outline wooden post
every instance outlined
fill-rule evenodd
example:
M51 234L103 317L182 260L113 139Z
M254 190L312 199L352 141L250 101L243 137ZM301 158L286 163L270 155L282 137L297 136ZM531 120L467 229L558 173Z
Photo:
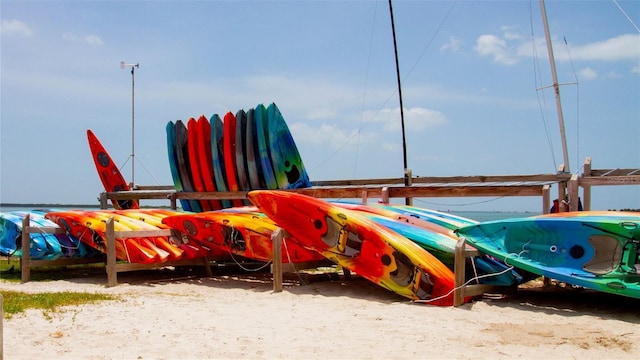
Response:
M209 257L207 256L206 255L203 259L203 265L205 269L205 274L206 272L207 277L212 277L213 275L210 264Z
M169 196L170 200L170 206L172 210L176 210L177 208L177 206L176 193L173 193Z
M381 203L385 204L389 204L389 188L385 186L386 187L383 187L381 191L382 193L381 199Z
M550 185L545 185L543 186L542 195L542 213L544 214L548 214L550 210Z
M405 173L406 179L406 185L408 186L412 186L412 173L411 169L406 169ZM411 206L413 205L413 198L410 197L405 199L405 204Z
M107 287L112 287L117 285L116 258L116 243L115 235L114 218L110 217L106 224L106 231L105 235L107 244L107 262L106 266L107 278Z
M272 265L273 287L273 292L281 292L283 287L282 255L282 240L284 236L285 231L281 228L277 228L271 235L272 245L273 258Z
M21 246L22 251L21 262L21 282L25 283L30 281L30 264L31 260L30 255L30 246L31 244L29 231L30 223L30 216L27 212L24 217L22 223Z
M362 203L365 204L367 203L368 199L368 195L367 190L363 190L362 193Z
M569 181L569 188L568 192L569 198L569 211L578 211L579 195L579 186L578 175L574 174Z
M107 194L106 192L102 192L101 194L100 192L100 209L108 209L108 203Z
M582 201L583 203L583 207L585 211L590 211L591 209L591 185L583 185L583 197ZM586 157L583 170L583 176L591 176L591 157Z
M464 297L463 284L465 283L466 251L466 242L463 237L458 240L455 247L454 264L454 296L453 305L457 307L464 304Z

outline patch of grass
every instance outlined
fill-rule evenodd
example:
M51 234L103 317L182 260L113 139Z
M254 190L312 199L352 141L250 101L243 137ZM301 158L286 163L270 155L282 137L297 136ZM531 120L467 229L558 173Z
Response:
M13 291L6 291L2 290L0 293L3 297L3 317L9 319L14 315L23 312L28 309L42 309L44 315L48 317L50 313L57 311L58 307L79 305L101 301L112 300L118 300L120 297L105 294L78 292L33 293L28 293Z

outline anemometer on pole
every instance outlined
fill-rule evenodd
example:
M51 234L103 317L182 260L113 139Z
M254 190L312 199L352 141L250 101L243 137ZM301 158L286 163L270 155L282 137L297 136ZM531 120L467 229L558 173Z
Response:
M139 63L131 64L126 63L122 60L120 64L121 69L125 69L127 67L131 67L132 85L132 112L131 119L132 117L131 124L132 129L131 133L132 135L131 154L132 166L131 183L130 188L133 189L135 184L134 178L135 164L135 131L134 133L135 125L134 110L135 106L134 87L135 82L134 78L135 68L139 68Z

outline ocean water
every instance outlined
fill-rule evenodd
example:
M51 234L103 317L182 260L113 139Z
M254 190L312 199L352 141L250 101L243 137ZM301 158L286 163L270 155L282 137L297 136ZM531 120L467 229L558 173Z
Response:
M458 212L449 212L452 214L481 222L499 220L514 218L527 217L541 215L541 213L531 212L513 212L491 211L462 211Z

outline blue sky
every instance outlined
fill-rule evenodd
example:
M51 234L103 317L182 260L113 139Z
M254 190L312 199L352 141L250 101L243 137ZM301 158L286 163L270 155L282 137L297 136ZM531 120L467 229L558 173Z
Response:
M326 180L401 177L403 173L402 138L388 1L1 1L1 81L0 202L93 203L103 190L89 152L85 130L92 129L130 180L131 174L131 73L120 68L120 61L141 64L135 73L135 183L148 185L171 184L164 127L168 121L252 108L259 103L276 102L291 129L311 180ZM552 84L538 1L397 1L393 2L405 115L408 165L415 176L445 176L554 173L563 160L553 90L536 90ZM585 157L592 157L594 168L640 168L640 2L636 1L546 1L559 79L563 107L571 173L580 173ZM419 200L415 204L436 209L541 211L540 198L432 198ZM640 208L640 186L593 187L593 209Z

